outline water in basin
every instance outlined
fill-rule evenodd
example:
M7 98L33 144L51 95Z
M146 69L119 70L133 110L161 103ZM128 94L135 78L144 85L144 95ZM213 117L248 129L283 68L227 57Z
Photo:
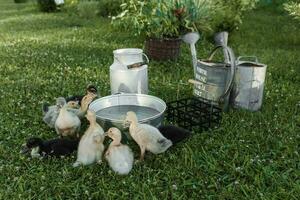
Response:
M124 120L128 111L132 111L136 113L137 115L138 120L142 120L153 116L159 114L160 112L153 108L141 106L133 105L121 105L117 106L114 106L106 108L103 109L96 112L96 115L99 117L108 119L119 120Z

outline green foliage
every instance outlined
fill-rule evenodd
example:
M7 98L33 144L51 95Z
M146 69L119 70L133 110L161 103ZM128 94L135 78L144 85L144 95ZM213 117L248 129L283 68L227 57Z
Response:
M300 61L300 25L288 16L264 10L257 10L247 13L238 32L231 35L229 42L237 55L257 55L261 62L268 65L266 77L263 106L260 112L249 112L238 110L232 110L224 115L221 127L216 130L204 132L195 131L189 139L172 147L163 154L155 155L147 153L144 162L134 164L132 172L127 176L118 176L111 170L106 162L74 169L71 164L76 160L75 152L70 158L31 159L20 154L20 147L28 137L37 136L50 140L58 135L42 122L41 104L45 101L54 103L56 97L82 94L89 83L98 86L101 96L110 95L109 67L113 62L113 49L131 47L142 48L142 39L120 31L112 31L109 20L103 18L87 20L62 12L58 14L45 14L37 12L35 5L29 3L16 5L13 1L0 0L0 164L0 200L27 199L183 199L190 199L285 200L299 200L300 120L300 69L299 65ZM188 45L183 45L181 57L175 62L150 62L148 69L149 77L150 94L161 98L167 102L179 98L184 98L192 94L192 86L186 83L193 75L190 51ZM207 41L203 40L197 44L199 58L205 58L212 47ZM140 151L135 143L129 143L137 160Z
M242 18L245 12L246 12L254 8L258 0L216 0L214 1L215 7L215 12L213 17L214 21L214 22L213 26L215 31L222 31L224 30L231 31L239 27L239 26L242 22Z
M27 0L14 0L15 3L23 3L27 2Z
M121 5L123 11L117 16L113 18L113 24L125 30L130 30L137 35L142 35L147 37L164 38L175 38L188 31L200 31L209 29L209 23L210 19L209 16L213 9L212 9L210 1L202 0L151 0L147 1L131 0Z
M272 10L278 13L284 13L286 12L283 5L291 0L260 0L257 7L267 10Z
M87 18L92 18L94 17L99 13L98 6L99 3L96 1L80 1L77 6L78 13L80 17Z
M37 0L38 5L40 10L43 12L52 12L56 10L57 8L57 7L54 0Z
M300 0L298 1L291 1L287 3L284 4L285 11L286 9L292 17L293 16L296 19L300 20Z
M98 0L99 4L98 6L99 10L99 14L104 17L112 16L116 15L121 12L121 8L120 5L125 1L123 0Z
M79 0L64 0L64 4L63 8L68 10L68 9L72 10L76 9L78 4L79 4Z

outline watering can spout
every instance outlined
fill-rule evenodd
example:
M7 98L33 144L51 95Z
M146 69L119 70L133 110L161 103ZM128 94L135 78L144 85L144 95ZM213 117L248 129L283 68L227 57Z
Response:
M190 45L191 51L193 62L194 73L196 71L197 61L197 55L195 45L197 41L198 41L200 37L199 33L195 32L192 32L185 34L182 38L184 42Z
M216 33L214 37L215 45L218 46L227 46L228 44L228 33L229 32L224 31Z

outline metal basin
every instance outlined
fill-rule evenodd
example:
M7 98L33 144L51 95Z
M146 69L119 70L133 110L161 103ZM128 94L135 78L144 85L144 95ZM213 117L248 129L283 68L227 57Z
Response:
M116 127L123 131L125 130L124 123L125 118L128 111L134 111L137 115L139 123L147 123L157 127L162 124L165 110L166 112L166 105L164 101L154 96L142 94L126 94L120 94L112 95L101 98L94 101L90 104L89 109L96 112L97 121L102 127L105 131L112 127Z

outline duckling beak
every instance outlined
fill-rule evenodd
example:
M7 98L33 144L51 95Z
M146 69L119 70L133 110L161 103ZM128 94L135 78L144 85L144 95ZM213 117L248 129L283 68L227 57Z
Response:
M124 129L125 128L128 128L130 126L130 122L126 120L125 120L123 124Z

